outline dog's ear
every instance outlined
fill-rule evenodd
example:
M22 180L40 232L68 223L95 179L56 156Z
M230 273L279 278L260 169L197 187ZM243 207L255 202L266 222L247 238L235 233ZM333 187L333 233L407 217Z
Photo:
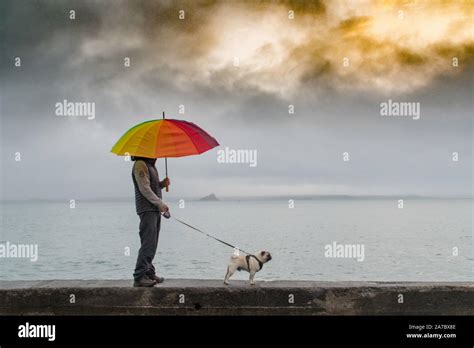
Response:
M265 253L265 251L261 251L260 254L263 256Z

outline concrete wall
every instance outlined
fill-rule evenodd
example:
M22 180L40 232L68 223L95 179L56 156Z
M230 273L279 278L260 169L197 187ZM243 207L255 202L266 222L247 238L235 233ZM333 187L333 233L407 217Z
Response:
M230 286L223 285L221 281L211 280L184 280L174 279L151 288L133 288L129 280L69 280L47 281L0 281L0 315L175 315L370 315L474 315L474 283L352 282L329 282L285 281L259 282L254 287L243 281L233 281Z

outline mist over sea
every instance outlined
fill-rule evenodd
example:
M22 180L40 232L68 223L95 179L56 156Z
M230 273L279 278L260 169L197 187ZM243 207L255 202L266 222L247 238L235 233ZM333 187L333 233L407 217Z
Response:
M288 199L234 200L210 202L186 200L182 209L177 201L170 201L171 214L180 219L232 244L253 252L266 249L272 253L274 259L257 274L256 280L274 280L279 279L333 281L341 280L382 281L473 281L472 199L445 199L411 198L405 199L403 209L398 209L397 198L353 198L335 197L330 199L295 199L294 208L289 208ZM75 208L71 209L68 202L4 202L0 204L2 220L0 238L1 243L38 244L38 259L35 263L25 258L0 258L0 280L57 279L132 279L139 244L138 227L139 219L135 213L133 201L77 201ZM223 279L232 249L200 234L172 220L163 219L157 255L155 259L158 273L166 278L186 278ZM363 245L363 260L352 257L327 257L326 246L335 244ZM248 273L239 272L234 279L248 279Z

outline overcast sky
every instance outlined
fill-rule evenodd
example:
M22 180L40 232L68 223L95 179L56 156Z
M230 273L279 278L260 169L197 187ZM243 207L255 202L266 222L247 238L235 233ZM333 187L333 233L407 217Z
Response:
M2 28L1 95L2 199L72 199L114 197L132 197L131 163L109 152L115 141L134 124L159 117L164 110L170 118L186 119L204 128L220 142L220 147L199 156L169 160L170 197L199 197L214 192L217 196L302 195L346 194L351 195L472 195L473 46L473 2L425 1L406 3L402 1L331 1L307 4L297 1L255 2L101 1L2 1L0 24ZM94 102L96 111L95 119L55 116L55 104L66 99L72 102ZM380 116L380 104L389 100L400 102L419 102L421 110L420 119ZM217 163L217 150L224 148L257 150L258 165ZM459 162L452 161L452 152L459 152ZM131 67L124 67L124 57L130 57ZM158 168L163 178L163 162L158 160ZM289 104L294 105L295 114L288 114ZM185 106L185 114L178 114L180 104ZM343 152L349 152L349 161L343 161ZM15 57L21 58L21 66L15 66ZM70 10L75 10L75 19L70 19ZM19 151L22 161L14 161Z

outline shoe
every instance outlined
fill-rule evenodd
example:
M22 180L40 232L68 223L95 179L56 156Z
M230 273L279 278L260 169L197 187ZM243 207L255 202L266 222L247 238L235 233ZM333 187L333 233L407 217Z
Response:
M153 287L157 282L145 276L139 280L135 280L133 286L136 287Z
M148 278L156 282L157 283L162 283L164 282L164 278L162 277L160 277L156 275L148 275Z

